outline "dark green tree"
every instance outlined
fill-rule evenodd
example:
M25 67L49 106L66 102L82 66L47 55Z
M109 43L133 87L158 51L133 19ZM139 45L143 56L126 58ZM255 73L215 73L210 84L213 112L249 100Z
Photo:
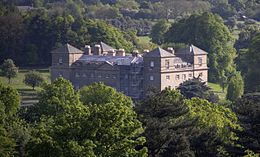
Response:
M239 136L239 141L244 148L241 150L247 150L247 149L251 150L256 153L260 153L260 117L260 94L258 93L250 93L244 95L233 104L233 109L236 114L237 114L241 127L242 125L243 130L238 134Z
M25 74L24 84L25 83L27 85L32 87L34 91L35 87L39 86L43 83L44 79L39 72L33 71L28 72L30 73Z
M150 34L151 40L153 42L160 45L164 43L164 35L168 30L170 26L170 24L165 20L161 20L159 21L153 26Z
M239 97L243 95L244 91L244 82L242 77L240 73L238 72L237 72L232 76L231 76L229 81L227 90L227 94L226 98L231 101L234 101L238 99Z
M180 90L181 94L185 96L185 97L190 99L194 97L197 97L205 99L211 102L217 102L219 100L218 96L214 94L211 90L211 88L206 85L206 82L201 82L203 81L199 78L193 78L193 79L185 81L186 82L181 83L179 87L176 89Z
M150 156L154 157L164 152L167 154L178 154L184 151L180 145L174 145L176 142L176 140L180 140L181 136L185 136L186 131L192 124L196 120L192 119L189 119L188 114L189 111L187 106L184 105L184 97L177 91L169 89L165 89L164 91L157 93L153 93L149 94L148 98L136 106L136 112L140 115L140 119L143 123L145 128L144 137L145 135L147 141L146 144L148 148ZM191 154L194 153L187 147L184 153ZM182 141L185 146L185 141ZM170 150L175 150L174 152Z
M260 34L258 34L258 35L254 37L250 45L247 53L246 54L246 59L249 61L245 64L247 65L248 71L245 76L245 88L246 92L253 92L260 91L260 71L258 67L260 66L260 57L259 53L260 45Z
M8 59L6 60L4 60L3 64L1 66L1 72L4 77L8 78L9 83L10 85L11 79L12 78L13 78L17 76L18 70L18 69L15 65L13 61L14 60Z

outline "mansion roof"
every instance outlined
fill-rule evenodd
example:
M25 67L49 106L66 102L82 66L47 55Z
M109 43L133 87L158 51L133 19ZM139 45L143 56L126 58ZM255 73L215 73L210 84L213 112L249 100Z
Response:
M137 64L142 63L143 59L142 57L133 57L132 55L122 56L106 56L90 55L83 55L77 62L76 60L76 64L79 63L83 64L86 63L90 63L105 62L111 65L130 65L134 63Z
M144 54L145 57L174 57L174 54L167 51L159 47L149 52Z
M73 46L70 45L70 44L66 44L61 47L52 51L51 53L82 53L83 55L83 51L82 51L78 49Z

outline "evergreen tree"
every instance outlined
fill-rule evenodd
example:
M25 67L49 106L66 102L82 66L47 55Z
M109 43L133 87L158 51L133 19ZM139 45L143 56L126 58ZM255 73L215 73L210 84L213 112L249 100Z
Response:
M190 99L194 97L202 98L208 100L208 101L216 103L218 100L219 99L217 95L214 94L211 90L211 88L206 85L206 82L201 82L203 81L199 78L195 78L188 80L180 84L180 86L176 89L180 90L181 94L185 96L185 97Z
M242 125L243 130L238 134L239 136L239 141L244 148L244 150L248 150L247 149L251 150L256 153L260 153L260 102L260 94L258 93L250 93L244 95L233 104L233 109L236 114L237 114L241 127Z
M232 76L230 78L227 90L227 96L226 96L228 100L233 101L237 100L242 94L243 96L244 88L244 84L243 79L240 73L236 72L238 73L236 73Z
M172 145L177 142L173 140L179 140L185 134L185 130L192 126L192 123L196 120L192 119L189 119L188 112L189 112L188 108L184 104L184 99L182 95L178 91L167 89L163 91L158 93L150 94L149 97L138 105L136 107L137 112L140 114L140 119L143 123L146 129L145 130L144 135L146 138L147 142L146 144L148 148L150 156L154 157L164 152L167 154L173 153L178 154L184 152L183 147ZM193 152L186 147L185 154L192 154ZM176 150L176 152L171 151L171 147L176 147L172 150ZM187 141L182 141L185 146L185 142Z

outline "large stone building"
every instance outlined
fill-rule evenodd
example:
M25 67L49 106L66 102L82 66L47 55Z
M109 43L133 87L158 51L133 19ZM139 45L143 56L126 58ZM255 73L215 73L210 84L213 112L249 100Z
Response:
M157 48L151 51L145 50L141 55L136 51L129 55L125 53L124 49L115 49L103 42L91 48L89 45L86 45L84 51L82 51L68 44L51 52L52 54L51 79L53 80L61 76L71 81L75 88L77 89L95 82L102 82L118 90L135 99L141 99L144 95L147 89L154 87L159 90L163 90L167 87L175 88L179 86L179 84L194 77L200 77L203 81L207 82L208 78L207 55L208 53L192 45L186 48L181 49L176 52L171 48L165 50L161 48Z

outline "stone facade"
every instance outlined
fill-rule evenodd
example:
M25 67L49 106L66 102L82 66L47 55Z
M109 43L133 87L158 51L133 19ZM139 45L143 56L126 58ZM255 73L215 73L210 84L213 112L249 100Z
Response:
M113 87L119 91L124 93L134 99L139 99L143 98L146 91L150 88L155 88L159 90L163 90L167 87L176 88L183 82L194 77L200 77L203 81L208 82L207 53L204 51L192 45L190 47L182 49L176 52L170 47L167 51L161 48L157 48L151 51L145 50L141 56L136 50L130 55L126 55L124 49L117 50L106 44L101 42L99 45L96 45L91 48L89 45L85 46L84 52L68 44L67 44L60 48L52 51L51 79L54 80L60 76L71 81L75 88L77 89L95 82L102 82L107 85Z

